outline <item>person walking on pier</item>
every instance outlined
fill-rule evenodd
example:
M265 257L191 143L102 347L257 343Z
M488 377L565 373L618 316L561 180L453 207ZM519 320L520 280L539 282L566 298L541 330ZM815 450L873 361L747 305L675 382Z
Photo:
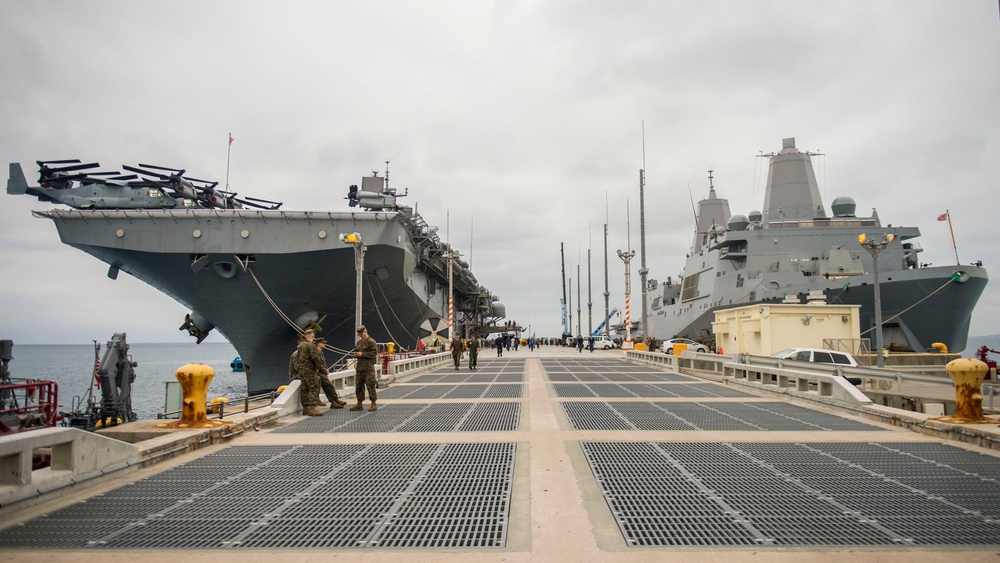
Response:
M356 392L357 404L349 411L359 411L363 409L366 388L371 401L370 411L377 411L376 378L374 364L378 353L376 342L368 334L366 328L363 324L356 329L359 336L359 340L354 349L354 355L356 359Z
M578 353L582 353L583 347L583 337L579 335L576 338L576 346L578 350Z
M319 383L330 404L330 409L342 409L347 403L345 401L340 400L334 384L329 378L329 369L326 365L324 351L326 346L326 342L324 338L317 338L314 342L323 359L324 369L318 372Z
M494 342L497 352L497 357L502 357L503 348L504 348L503 342L503 338L498 335Z
M313 341L316 333L311 329L307 329L303 334L304 339L300 342L290 361L290 378L298 378L301 384L300 395L303 416L322 416L322 412L316 408L322 405L319 398L320 384L319 375L320 371L326 372L325 360Z
M455 370L459 370L464 348L464 344L458 334L454 335L450 346Z
M478 337L474 337L468 342L469 360L469 370L475 370L477 366L478 353L479 347L479 342Z

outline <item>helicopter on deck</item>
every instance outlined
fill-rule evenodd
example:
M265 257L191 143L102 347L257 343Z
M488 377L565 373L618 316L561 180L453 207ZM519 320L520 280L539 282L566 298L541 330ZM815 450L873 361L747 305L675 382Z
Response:
M207 208L237 209L245 206L266 209L278 209L282 203L254 198L238 198L236 193L216 189L218 183L183 176L186 170L143 164L138 167L122 166L132 174L117 172L94 172L89 170L100 167L99 163L83 163L78 159L67 160L37 161L39 172L38 186L29 186L19 163L10 163L7 193L16 195L25 194L35 196L41 201L60 203L81 209L142 209Z

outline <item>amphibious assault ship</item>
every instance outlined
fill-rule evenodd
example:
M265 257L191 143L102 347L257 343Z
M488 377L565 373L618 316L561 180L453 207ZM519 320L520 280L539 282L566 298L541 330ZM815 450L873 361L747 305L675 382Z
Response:
M834 199L828 216L818 189L810 153L797 150L794 138L787 138L780 152L767 155L769 164L763 211L731 215L728 200L718 197L710 176L709 197L698 202L695 236L680 277L660 283L652 279L647 283L648 335L665 340L675 336L710 337L715 310L767 302L812 300L821 292L827 303L860 305L862 335L875 326L873 256L860 245L858 237L864 233L870 241L892 239L878 257L884 343L890 349L924 351L939 341L955 352L966 348L971 314L989 279L981 263L930 267L921 264L917 254L923 250L914 240L921 235L917 227L883 226L876 210L868 217L856 216L856 204L849 196Z
M288 360L301 330L311 326L336 349L350 350L355 342L356 248L363 243L362 316L371 336L379 342L391 342L408 349L434 344L448 323L449 260L454 291L455 330L465 337L506 316L505 308L489 290L479 284L466 262L411 208L396 202L401 195L388 186L388 173L363 178L361 187L351 185L347 195L352 211L283 211L278 203L236 196L216 189L214 183L184 177L184 170L144 165L123 168L142 174L143 178L84 171L97 166L76 161L40 162L39 186L29 187L19 164L11 163L7 193L34 195L41 200L68 204L72 208L33 212L35 216L53 220L62 241L109 264L108 276L114 280L122 270L154 287L190 309L181 326L200 342L215 328L236 348L247 369L249 393L272 390L288 382Z

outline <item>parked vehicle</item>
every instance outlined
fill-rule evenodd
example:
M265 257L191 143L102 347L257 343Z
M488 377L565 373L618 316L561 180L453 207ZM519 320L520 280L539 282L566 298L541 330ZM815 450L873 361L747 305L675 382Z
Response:
M612 340L604 336L594 336L594 349L603 349L605 350L617 348L616 343ZM585 340L585 346L587 344Z
M770 357L800 361L839 365L844 365L854 367L860 366L855 358L848 353L826 349L810 348L790 348L775 353Z
M772 357L807 362L837 365L852 367L858 367L859 365L855 358L850 354L843 352L824 349L804 348L789 348L773 354ZM862 384L862 379L854 377L846 377L847 381L856 386Z
M686 349L690 351L707 353L710 349L705 345L686 338L674 338L663 342L662 349L666 354L673 354L674 346L677 344L684 344L688 347Z

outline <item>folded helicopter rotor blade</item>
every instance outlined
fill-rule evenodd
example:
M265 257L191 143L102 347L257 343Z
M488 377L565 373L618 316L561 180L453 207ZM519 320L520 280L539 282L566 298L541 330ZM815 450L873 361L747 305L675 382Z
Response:
M88 178L88 175L84 173L79 173L75 174L68 174L56 176L43 176L42 181L46 181L51 182L55 181L62 182L67 182L81 180Z
M247 206L262 209L278 209L283 203L259 199L257 198L247 197L245 198L233 198L237 201Z
M64 172L82 170L100 167L100 163L94 162L93 163L79 164L55 168L51 168L45 167L51 172Z
M151 176L166 180L170 178L170 176L163 174L142 169L126 165L123 165L122 168L128 171L144 175L145 176Z
M35 162L40 166L51 164L72 164L81 163L80 159L66 159L62 160L38 161Z
M140 167L149 168L159 170L164 170L173 172L178 173L182 175L186 170L159 166L140 163L139 164Z
M262 199L251 197L244 198L253 201L260 202L268 204L275 204L280 205L283 203L269 200Z

